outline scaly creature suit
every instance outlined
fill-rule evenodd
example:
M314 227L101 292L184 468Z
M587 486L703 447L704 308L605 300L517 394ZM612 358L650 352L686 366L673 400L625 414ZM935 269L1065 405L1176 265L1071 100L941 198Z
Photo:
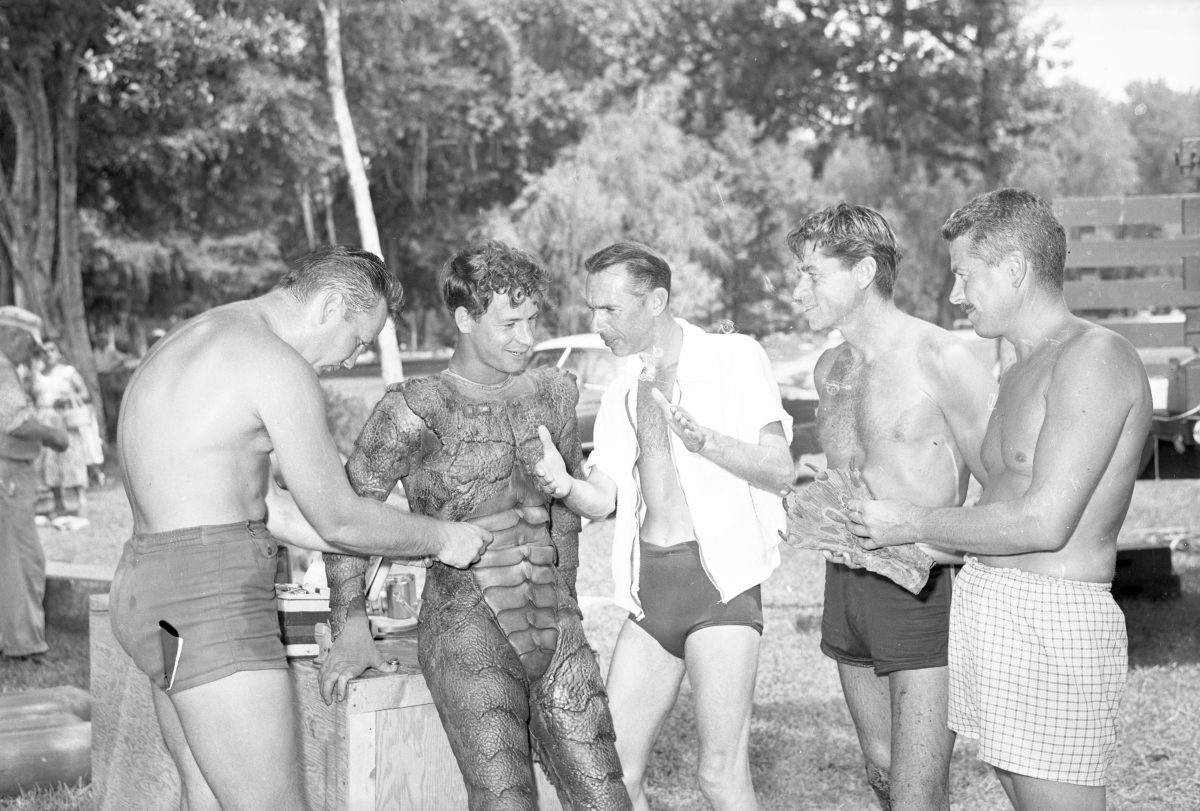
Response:
M614 745L615 735L598 664L584 637L575 589L580 519L562 504L548 499L534 484L532 470L543 454L537 426L545 425L573 475L580 476L582 457L575 414L578 392L573 377L558 368L534 368L493 386L477 384L450 372L391 385L364 427L346 469L357 492L383 500L401 479L412 511L451 521L476 520L495 534L481 561L466 571L435 563L427 574L418 633L419 661L466 783L471 811L533 808L532 748L568 809L630 809ZM361 558L328 556L334 636L340 633L350 603L361 599L366 562Z

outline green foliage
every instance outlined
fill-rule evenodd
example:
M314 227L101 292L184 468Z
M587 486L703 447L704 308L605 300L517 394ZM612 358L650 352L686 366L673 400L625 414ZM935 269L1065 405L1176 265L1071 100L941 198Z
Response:
M1108 101L1097 91L1072 82L1067 82L1050 91L1059 113L1057 120L1037 132L1016 162L1009 182L1051 199L1059 197L1119 195L1135 192L1138 183L1137 144L1118 105Z
M224 233L245 229L247 223L268 225L281 207L294 206L294 183L331 161L333 142L324 95L319 84L307 75L304 28L272 12L251 19L220 14L201 15L190 0L150 0L131 12L117 11L104 48L92 53L87 62L89 97L81 117L90 135L81 148L83 203L102 211L113 220L148 235L178 231Z
M97 335L114 326L125 328L129 313L165 327L221 304L252 297L268 290L286 270L276 239L270 232L254 231L222 237L191 237L177 234L150 240L120 235L104 230L100 216L85 210L82 244L84 259L85 306L92 333Z
M1129 128L1137 143L1135 155L1139 179L1138 194L1159 194L1200 191L1200 178L1182 176L1175 165L1174 155L1181 138L1200 136L1200 91L1180 92L1173 91L1160 81L1132 83L1125 91L1130 100L1121 106L1121 118Z
M715 146L683 130L678 122L678 82L648 92L643 108L614 109L598 118L576 148L568 149L554 166L530 181L523 196L506 212L493 212L486 231L532 251L551 268L559 309L547 315L554 332L585 331L587 314L583 304L584 259L614 241L629 239L649 244L665 256L674 269L672 301L677 313L704 324L727 319L739 330L760 333L782 327L790 318L784 269L790 262L784 237L794 215L807 209L811 173L797 149L758 139L760 132L745 115L733 115Z

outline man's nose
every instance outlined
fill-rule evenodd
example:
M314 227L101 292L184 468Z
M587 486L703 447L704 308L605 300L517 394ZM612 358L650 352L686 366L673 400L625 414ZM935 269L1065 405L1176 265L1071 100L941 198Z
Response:
M533 342L533 331L531 325L525 322L518 322L516 326L516 339L519 344L527 346L531 346Z
M604 325L601 311L592 311L590 315L590 330L597 333L601 331Z
M965 301L963 277L956 275L955 280L949 299L951 303L957 305L961 304Z
M802 276L794 289L792 297L793 302L800 303L805 296L811 292L811 280L806 276Z
M352 369L361 353L363 351L363 347L361 345L356 347L351 356L341 363L342 366L347 369Z

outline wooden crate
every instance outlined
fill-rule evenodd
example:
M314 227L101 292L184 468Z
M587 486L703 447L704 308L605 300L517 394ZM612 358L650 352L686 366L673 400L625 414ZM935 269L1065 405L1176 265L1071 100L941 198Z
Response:
M384 656L401 661L400 673L379 674L372 671L350 684L346 701L326 706L319 695L316 669L309 658L291 659L288 668L297 697L305 791L313 811L377 811L399 809L418 811L456 811L467 808L466 790L427 687L417 665L415 637L384 642ZM92 794L96 811L174 811L179 808L180 781L160 735L151 699L149 682L118 645L109 626L107 594L92 597L90 623L93 709ZM539 811L562 811L556 795L540 768L535 768Z

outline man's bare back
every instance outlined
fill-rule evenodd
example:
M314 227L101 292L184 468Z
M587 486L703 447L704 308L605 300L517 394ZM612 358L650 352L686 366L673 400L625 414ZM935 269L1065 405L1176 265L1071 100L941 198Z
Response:
M1150 394L1141 361L1129 343L1085 320L1074 317L1030 354L1008 369L1001 380L999 395L984 439L983 460L988 479L978 506L1013 500L1025 494L1033 481L1037 457L1057 453L1063 443L1090 441L1072 429L1069 415L1047 410L1047 394L1053 380L1078 376L1079 355L1099 357L1105 375L1088 375L1087 387L1095 399L1095 411L1113 403L1126 410L1118 432L1110 431L1108 437L1092 434L1091 441L1110 441L1115 444L1094 488L1097 497L1088 500L1070 530L1069 537L1061 548L1008 555L979 555L980 562L996 567L1012 567L1055 577L1105 583L1111 582L1114 574L1117 535L1127 512L1152 409ZM1059 469L1060 485L1083 487L1070 469ZM1046 507L1056 498L1046 494ZM1035 511L1042 507L1032 503L1027 508Z
M895 311L886 351L869 358L848 342L825 352L818 363L813 376L821 400L817 415L817 431L830 468L858 468L875 498L895 498L930 506L960 505L965 497L971 465L979 470L975 457L979 443L978 431L992 381L984 368L964 344L940 328Z
M278 395L273 382L277 376L298 378L299 388L311 388L313 396L321 397L315 374L299 354L272 332L254 303L239 303L217 308L189 321L157 343L129 383L119 425L118 451L126 477L126 489L140 532L159 532L177 528L263 518L272 443L259 412L260 401Z

